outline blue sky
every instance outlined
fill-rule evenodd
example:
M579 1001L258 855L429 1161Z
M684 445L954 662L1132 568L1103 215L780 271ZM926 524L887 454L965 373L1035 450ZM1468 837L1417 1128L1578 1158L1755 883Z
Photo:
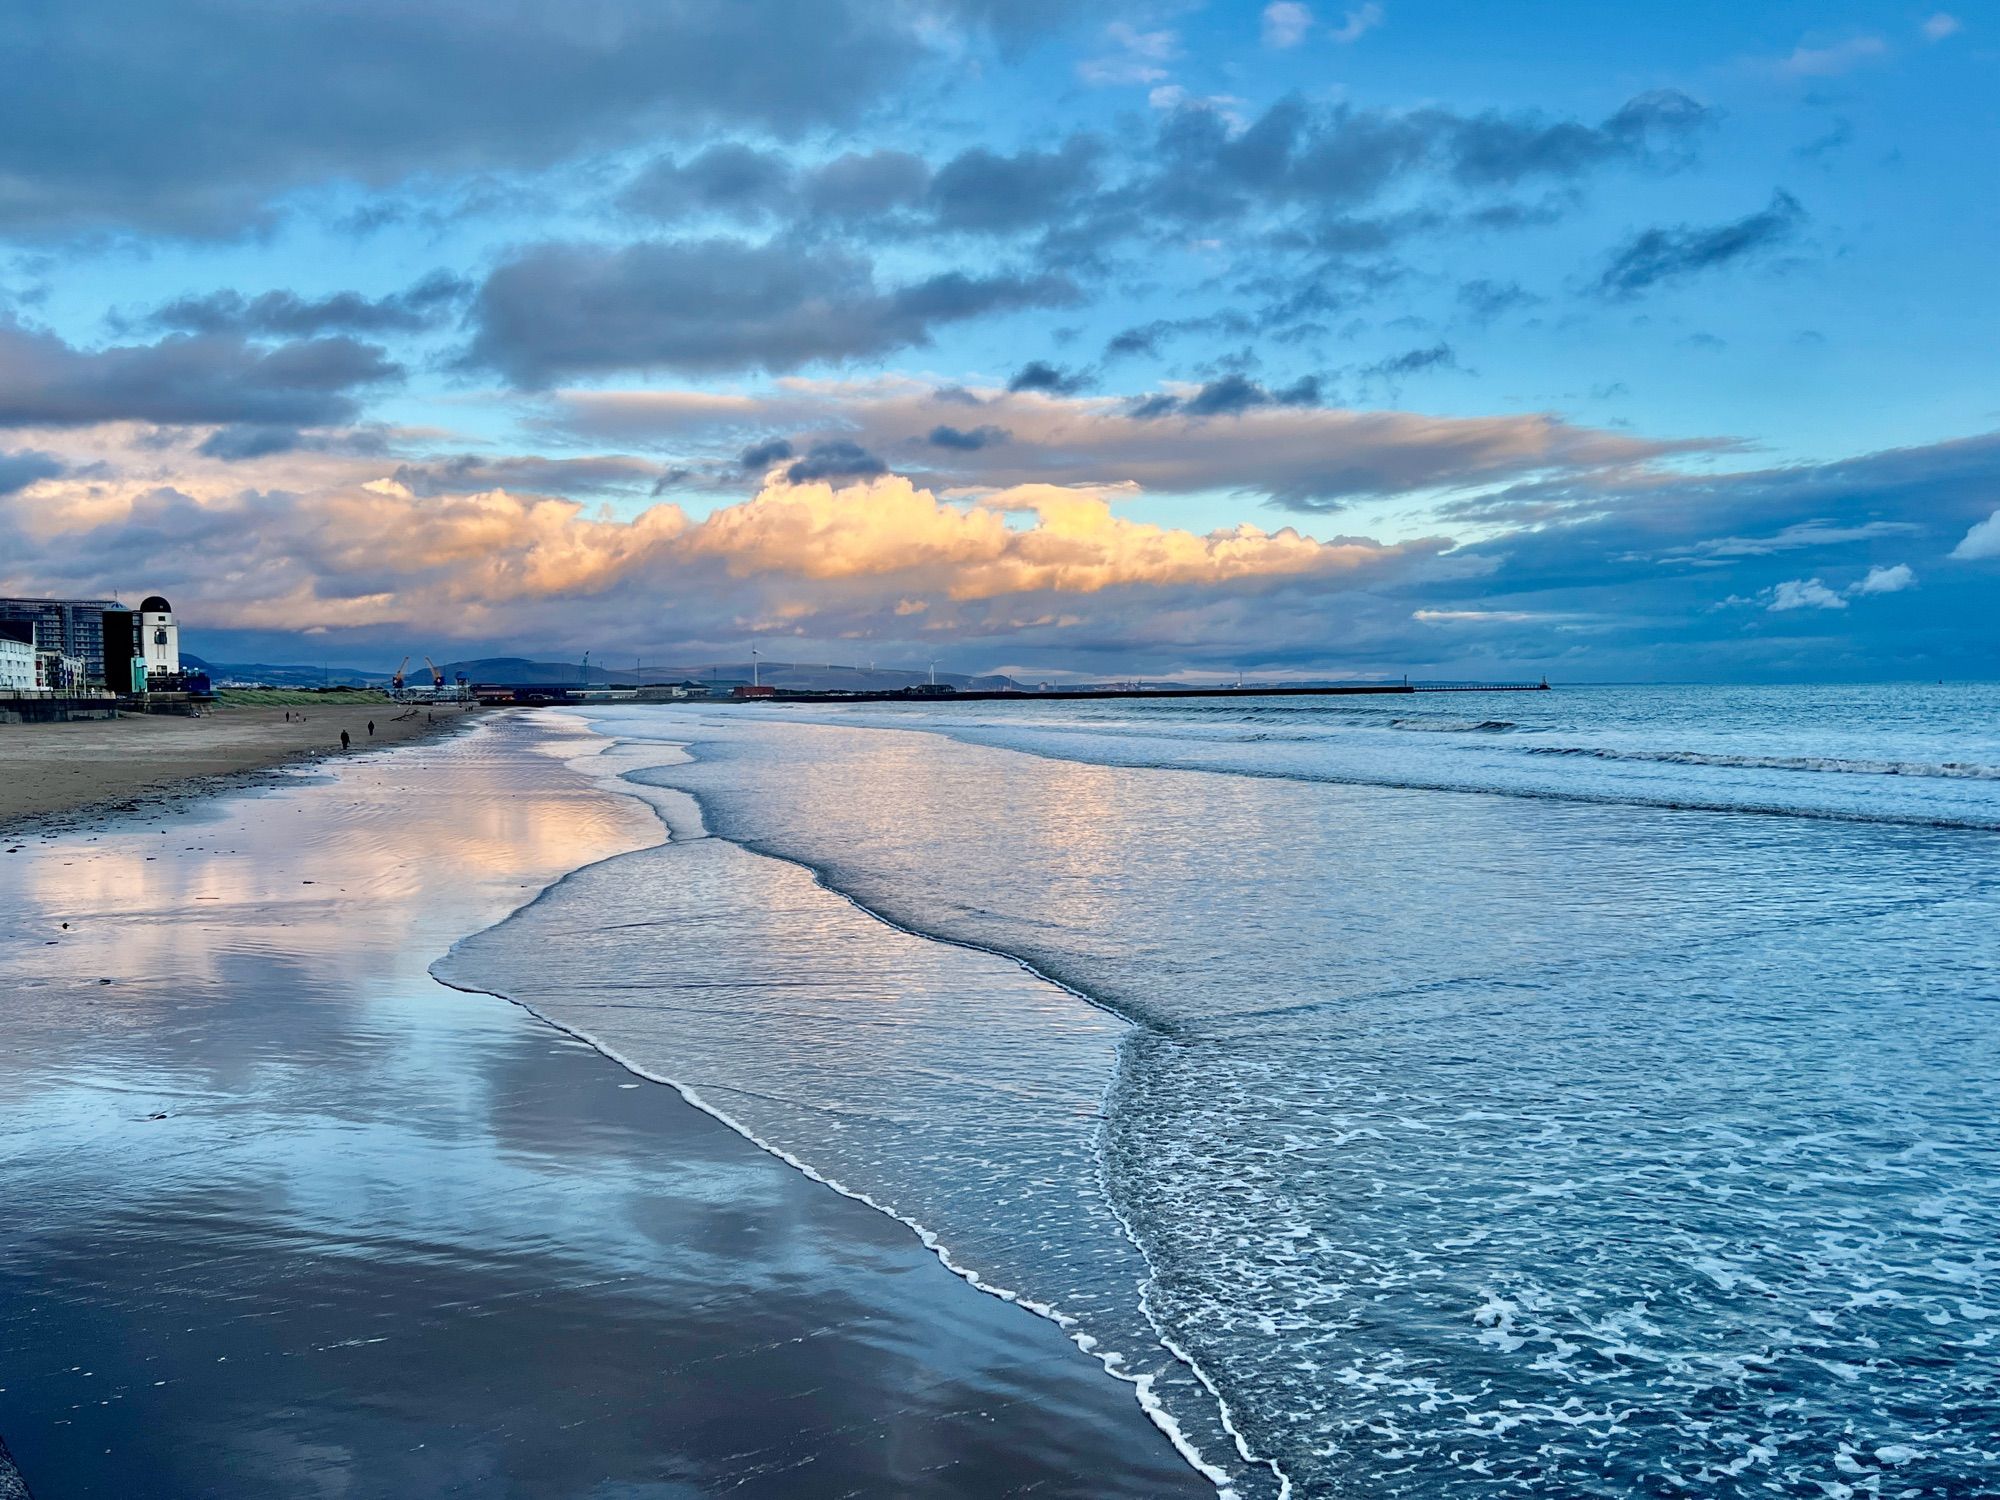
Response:
M0 103L0 590L171 594L210 657L370 662L406 651L742 659L752 641L800 657L1094 674L1538 672L1569 679L1993 676L2000 562L2000 389L1994 381L2000 30L1973 6L1003 5L967 0L466 6L80 2L0 23L9 76L27 81Z

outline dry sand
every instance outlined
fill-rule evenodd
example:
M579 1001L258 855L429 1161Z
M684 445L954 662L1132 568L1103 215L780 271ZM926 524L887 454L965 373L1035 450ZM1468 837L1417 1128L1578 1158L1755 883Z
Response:
M383 702L330 704L288 709L276 706L219 706L196 718L162 715L136 715L64 723L0 725L0 825L40 816L125 804L139 799L207 790L199 780L259 770L341 751L339 736L346 729L356 752L447 731L476 710L408 708ZM376 727L372 740L366 727L372 718Z

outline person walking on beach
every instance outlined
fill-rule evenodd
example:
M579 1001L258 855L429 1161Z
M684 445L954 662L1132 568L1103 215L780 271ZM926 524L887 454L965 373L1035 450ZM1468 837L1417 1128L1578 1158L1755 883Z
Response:
M344 752L350 749L350 736L348 731L342 730L340 734L340 738L342 746Z
M375 733L375 722L371 720L367 722L367 730L368 736L372 738Z

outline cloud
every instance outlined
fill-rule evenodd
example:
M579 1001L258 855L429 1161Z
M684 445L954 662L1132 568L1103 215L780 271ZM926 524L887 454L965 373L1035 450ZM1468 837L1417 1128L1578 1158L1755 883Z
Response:
M1952 558L1960 560L1981 560L2000 558L2000 510L1995 510L1991 515L1971 526L1950 554Z
M201 442L198 451L206 456L236 461L258 458L292 451L301 445L302 435L296 427L267 424L240 423L220 427Z
M1178 35L1170 30L1139 31L1127 22L1117 21L1105 27L1105 35L1114 50L1078 64L1077 73L1084 82L1099 86L1112 86L1159 83L1168 76L1164 65L1177 58L1180 50Z
M890 464L957 486L995 489L1027 483L1086 484L1129 482L1159 493L1245 492L1306 513L1330 509L1363 497L1480 486L1541 476L1630 468L1681 452L1728 448L1726 442L1660 442L1583 427L1546 415L1447 418L1400 412L1327 408L1309 377L1273 389L1237 376L1201 385L1170 385L1142 404L1122 396L1059 395L1038 387L939 391L917 382L890 380L859 384L786 380L764 396L715 399L678 391L566 392L551 401L551 418L571 440L611 439L653 451L677 442L690 462L704 451L731 456L746 439L782 431L796 445L839 437L858 443ZM1009 440L968 449L933 444L929 437L941 424L960 431L977 424L1005 428Z
M1129 489L1024 485L954 504L898 475L801 483L774 473L756 495L694 520L672 502L650 504L622 521L560 497L506 490L423 493L350 461L311 484L234 486L220 470L192 468L171 488L125 469L87 483L62 478L28 510L0 504L0 528L23 538L8 575L68 589L142 570L150 586L189 596L188 615L205 631L300 631L308 621L338 633L411 630L462 640L560 640L579 631L625 633L642 617L649 653L666 630L685 640L719 626L732 636L776 632L827 640L897 638L896 632L977 630L992 639L1049 627L1056 618L1118 630L1187 601L1295 588L1321 593L1385 582L1436 557L1439 538L1390 546L1239 525L1203 534L1129 518L1113 509ZM228 546L232 567L214 569L215 549Z
M1850 592L1863 595L1897 593L1915 587L1917 580L1913 571L1906 563L1871 568L1864 578L1851 587Z
M1097 186L1097 162L1102 148L1087 136L1073 136L1055 151L1023 151L1009 156L980 147L966 149L938 168L928 187L938 226L947 231L1004 232L1027 228L1046 229L1083 205Z
M1420 609L1412 612L1411 618L1425 624L1482 624L1501 623L1508 624L1530 622L1544 617L1533 612L1481 609Z
M472 289L470 283L451 273L438 270L402 292L374 299L352 290L308 298L289 291L270 291L249 299L235 290L185 296L158 307L134 326L202 334L234 334L258 337L298 338L328 333L378 334L419 331L438 325Z
M1450 345L1441 342L1431 346L1411 350L1376 362L1363 368L1363 375L1392 380L1406 376L1432 370L1454 368L1458 365L1456 355Z
M1776 584L1770 592L1770 601L1767 606L1768 611L1774 613L1810 608L1833 610L1845 610L1848 602L1840 595L1827 587L1817 577L1800 580L1787 580Z
M0 496L10 495L46 479L54 478L66 472L66 465L49 454L34 450L10 452L0 451Z
M498 489L564 494L649 492L670 470L658 462L629 455L601 454L573 457L530 455L491 456L460 454L398 464L390 478L416 497L484 492Z
M1464 189L1502 189L1537 180L1570 181L1604 165L1660 166L1676 165L1711 117L1711 111L1683 93L1666 90L1640 94L1595 125L1530 112L1461 114L1439 107L1402 112L1284 98L1241 127L1208 108L1187 104L1168 112L1158 128L1149 173L1133 188L1153 213L1191 224L1241 220L1255 209L1302 214L1322 235L1343 228L1344 216L1393 192L1441 177ZM1438 226L1434 209L1409 219L1406 230ZM1397 226L1384 224L1375 235L1393 237ZM1487 203L1481 212L1507 207Z
M359 410L358 393L399 377L402 371L376 346L345 337L323 337L262 346L232 334L170 336L158 342L83 350L71 346L55 334L0 317L0 427L65 427L128 419L187 424L321 425L351 420Z
M1457 291L1457 303L1474 322L1485 324L1513 309L1534 304L1540 300L1513 281L1501 282L1485 278L1479 278L1462 284Z
M1234 372L1202 385L1190 395L1155 394L1134 402L1129 409L1131 416L1150 421L1173 414L1195 419L1237 415L1254 408L1274 405L1291 406L1314 406L1320 403L1321 387L1318 377L1306 376L1279 390L1273 390Z
M775 438L750 445L743 449L738 458L739 466L746 472L761 474L776 462L794 457L794 447L788 439Z
M1055 9L948 2L887 6L862 0L736 0L722 5L593 0L586 15L556 0L473 7L446 0L356 0L339 6L245 5L233 0L68 0L0 33L0 182L0 232L60 235L121 226L197 235L238 235L288 191L333 180L370 188L545 167L583 152L731 125L787 136L856 118L929 59L946 55L970 31L1002 27L1014 35L1055 20Z
M1080 371L1066 371L1047 362L1036 360L1023 367L1009 380L1007 387L1008 392L1038 391L1059 394L1071 394L1089 385L1089 375Z
M1261 38L1265 47L1280 50L1296 47L1305 39L1313 24L1312 13L1307 6L1294 0L1271 0L1261 14Z
M1842 525L1819 518L1789 524L1768 535L1750 537L1734 535L1699 540L1675 554L1709 558L1760 557L1782 552L1825 548L1910 534L1922 530L1918 523L1896 520L1871 520Z
M1352 44L1369 31L1381 25L1385 17L1383 7L1374 0L1366 0L1363 4L1346 12L1341 25L1331 31L1332 40L1342 44Z
M1933 42L1941 41L1959 33L1963 28L1963 24L1957 17L1945 12L1937 12L1923 21L1918 29L1926 41Z
M793 485L871 479L887 473L888 467L883 460L850 441L837 439L813 444L804 457L793 463L786 469L786 481Z
M684 161L665 155L648 164L623 190L619 203L632 212L667 220L713 213L743 218L763 217L791 205L795 175L790 160L781 152L759 149L737 141L714 143Z
M930 166L914 154L893 150L878 150L866 153L847 153L821 166L808 177L802 196L809 213L841 221L883 215L895 208L913 203L927 192L931 179Z
M1780 75L1803 78L1820 78L1837 76L1886 55L1888 46L1880 36L1862 35L1829 45L1813 47L1802 44L1775 65Z
M525 386L540 387L562 377L626 370L660 370L704 374L756 369L780 372L818 361L868 357L927 342L935 325L1024 308L1062 305L1078 295L1072 283L1058 276L996 274L978 277L950 272L891 288L878 287L870 262L840 249L715 238L608 245L549 243L520 252L493 270L477 295L468 364L490 368Z
M228 463L199 453L202 432L130 423L36 435L31 446L63 469L0 503L0 583L14 590L91 594L138 575L180 602L206 641L262 642L263 659L299 659L301 628L326 625L312 652L387 651L404 639L461 641L478 652L685 648L689 660L739 659L746 639L777 636L818 660L923 659L942 642L969 668L1023 661L1123 674L1250 664L1313 672L1720 680L1989 674L1998 669L1986 569L1939 568L1887 609L1855 604L1870 573L1936 538L1941 548L1992 516L2000 434L1816 465L1691 474L1633 459L1591 468L1513 465L1486 487L1449 483L1467 502L1459 517L1434 499L1398 506L1414 538L1400 543L1244 527L1197 533L1149 518L1150 494L1133 483L1051 484L1042 479L947 489L893 473L864 481L792 485L780 466L756 493L695 518L669 500L643 501L614 513L580 495L647 483L640 459L513 457L372 457L333 443ZM680 416L767 434L781 402L791 418L838 415L855 447L903 467L874 433L901 434L902 453L957 458L925 441L940 416L976 411L1017 431L1006 443L962 457L984 466L1023 446L1073 442L1120 401L971 390L954 400L878 382L870 410L851 391L794 380L763 398L706 395L676 402ZM1237 474L1278 443L1361 461L1372 439L1324 409L1259 406L1237 415L1151 424L1183 478ZM1773 553L1696 556L1692 545L1734 526L1753 537L1820 538ZM577 494L477 485L481 461ZM1404 441L1439 419L1400 413ZM1801 605L1771 613L1782 583ZM1810 584L1850 603L1826 608ZM1102 459L1116 430L1092 436ZM1725 594L1749 611L1713 610Z
M969 431L941 423L931 430L927 440L934 446L961 452L975 452L993 443L1005 441L1010 435L1006 429L991 425L982 425Z
M1653 287L1752 258L1792 239L1807 218L1804 209L1792 195L1779 190L1765 209L1738 220L1711 227L1688 226L1658 227L1642 232L1616 251L1596 283L1600 295L1629 298Z

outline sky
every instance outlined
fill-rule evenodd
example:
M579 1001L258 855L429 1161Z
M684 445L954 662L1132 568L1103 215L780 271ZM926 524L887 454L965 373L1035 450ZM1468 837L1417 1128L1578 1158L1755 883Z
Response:
M2000 194L2000 10L1874 3L1474 4L1467 0L1079 5L1020 0L64 0L0 17L0 594L170 596L192 649L210 659L388 668L404 653L695 663L766 658L1067 677L1429 677L1754 681L2000 677Z

